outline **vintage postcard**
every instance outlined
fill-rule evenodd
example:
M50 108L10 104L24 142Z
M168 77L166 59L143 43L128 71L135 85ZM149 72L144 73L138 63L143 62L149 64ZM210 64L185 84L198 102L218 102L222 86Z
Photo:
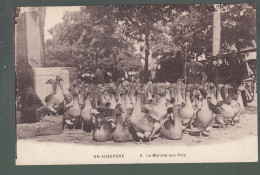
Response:
M14 7L15 73L16 113L16 165L105 164L175 163L248 162L258 162L257 89L257 69L256 4L188 4L76 6Z

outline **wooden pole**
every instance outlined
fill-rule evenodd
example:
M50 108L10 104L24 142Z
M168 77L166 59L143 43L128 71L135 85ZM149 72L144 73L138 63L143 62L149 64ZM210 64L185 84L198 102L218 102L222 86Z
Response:
M186 43L185 54L185 58L184 71L184 80L186 86L187 80L187 75L186 70L187 56L187 47L188 43Z
M212 47L213 56L215 56L220 53L221 36L221 21L220 8L220 4L214 4L214 8L215 10L213 14L213 43Z

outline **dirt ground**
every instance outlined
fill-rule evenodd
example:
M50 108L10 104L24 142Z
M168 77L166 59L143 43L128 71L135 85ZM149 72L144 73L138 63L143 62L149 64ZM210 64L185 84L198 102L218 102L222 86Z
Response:
M190 132L190 134L184 134L182 140L169 140L161 138L157 138L149 143L141 143L144 144L149 144L150 146L155 145L183 145L190 146L204 144L213 144L220 143L237 140L240 140L248 136L257 136L257 98L251 103L249 104L245 111L244 116L241 120L240 123L235 126L230 126L226 128L220 130L217 128L213 128L211 131L211 138L204 137L199 141L198 132ZM78 129L76 130L65 130L61 135L39 136L34 138L24 139L29 141L29 140L48 143L49 142L68 143L72 144L89 145L96 145L96 146L100 145L121 146L123 147L128 146L132 146L130 145L136 146L136 142L117 143L112 141L104 142L97 142L93 141L90 133L83 134L82 130Z

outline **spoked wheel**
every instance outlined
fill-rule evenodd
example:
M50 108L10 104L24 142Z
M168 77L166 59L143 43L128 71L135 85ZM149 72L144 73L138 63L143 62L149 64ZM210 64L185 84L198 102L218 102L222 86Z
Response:
M249 79L244 79L243 82L243 86L245 87L245 91L246 97L248 103L252 102L254 100L255 90L255 82L253 78Z

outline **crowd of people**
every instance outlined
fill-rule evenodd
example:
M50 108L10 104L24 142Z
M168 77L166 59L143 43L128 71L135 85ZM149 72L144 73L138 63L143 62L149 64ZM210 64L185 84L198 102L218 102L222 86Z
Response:
M119 83L125 80L130 82L143 81L145 76L149 76L148 80L154 82L168 82L173 83L180 79L185 80L186 84L203 84L207 82L211 82L217 85L220 84L225 84L229 83L235 88L242 84L242 78L247 71L244 59L236 53L232 53L224 56L219 54L209 59L203 63L196 61L195 55L189 55L186 61L183 58L181 54L177 53L168 59L166 59L165 63L160 63L160 70L158 69L154 71L146 73L143 71L136 71L132 70L128 71L123 71L122 69L118 68L116 64L111 67L112 68L107 69L103 67L97 67L95 71L91 71L87 68L85 68L80 65L79 72L79 78L86 83L101 84L114 82Z
M189 56L188 60L184 64L183 74L183 78L186 79L186 83L189 84L203 84L206 82L211 82L215 84L215 85L222 84L230 84L236 89L242 83L242 79L247 73L247 68L245 58L244 58L240 55L239 57L237 53L233 53L223 56L219 54L208 59L204 64L195 60L195 56Z
M210 75L209 80L217 85L220 84L231 84L235 89L239 86L241 85L243 77L247 76L248 70L246 63L245 57L243 55L239 55L236 53L232 53L225 56L217 55L213 60L211 64L206 64L207 70L209 77Z
M87 67L85 68L81 65L80 64L78 75L79 79L81 79L84 83L95 84L101 84L114 82L115 83L119 83L125 80L132 82L138 81L138 74L136 71L130 70L126 72L121 69L118 69L117 65L113 65L112 68L108 69L107 69L103 67L96 67L98 68L94 71L89 70Z

